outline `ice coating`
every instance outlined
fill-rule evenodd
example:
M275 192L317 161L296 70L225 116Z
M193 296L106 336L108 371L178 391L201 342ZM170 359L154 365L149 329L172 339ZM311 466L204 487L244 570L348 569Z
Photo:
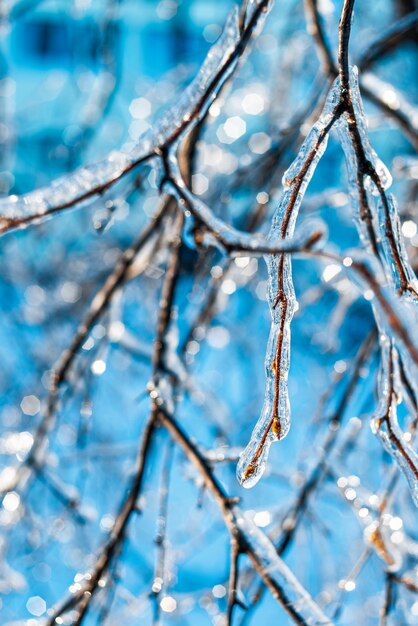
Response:
M407 480L414 503L418 508L418 456L409 444L405 441L404 434L399 425L397 417L397 405L401 398L401 385L399 379L399 371L398 356L396 351L387 335L382 334L380 338L381 352L381 368L379 374L378 390L379 402L376 412L371 421L372 430L395 461Z
M408 333L407 340L396 326L391 328L390 319L383 309L381 303L374 301L373 306L378 327L382 337L382 368L379 388L380 402L377 413L372 420L373 430L406 477L415 504L418 505L418 456L406 441L398 423L396 409L396 393L389 393L388 387L389 363L393 363L395 381L398 376L397 353L394 348L390 347L388 338L394 331L397 336L396 345L406 366L412 373L411 381L415 381L417 374L417 338L414 330L417 326L417 280L409 262L400 226L399 214L394 196L385 192L392 182L390 176L368 141L367 126L358 85L357 72L353 69L350 80L353 105L366 157L375 169L381 184L380 191L370 179L365 181L365 187L373 194L378 196L377 203L371 198L373 227L378 233L378 240L383 250L385 276L379 278L382 294ZM356 226L363 241L370 243L365 221L360 216L357 189L357 162L350 138L348 125L349 121L346 113L338 123L339 136L346 156L350 187L357 212ZM366 263L374 276L378 277L382 272L377 263L368 258ZM387 413L389 418L381 419Z
M229 67L229 71L221 76L222 71L239 43L240 36L239 27L239 11L237 5L234 5L226 20L222 34L211 47L203 63L196 76L183 93L176 104L168 109L154 128L149 130L146 135L152 145L161 145L167 142L172 134L183 125L188 123L195 108L199 106L199 115L194 118L194 124L203 116L215 97L221 85L235 66L236 61ZM208 98L206 96L211 84L219 74L219 85L212 90L212 97ZM204 106L200 105L203 98Z
M222 83L229 74L222 71L239 41L238 9L235 5L227 19L223 33L210 49L204 62L195 78L185 90L176 105L168 109L159 121L139 139L137 143L126 151L113 151L105 159L78 169L74 172L59 178L47 186L19 196L13 195L0 199L0 234L15 226L22 226L25 222L41 219L55 212L76 204L95 195L118 180L134 166L158 153L158 149L173 137L177 137L186 127L190 127L191 114L198 109L198 114L193 117L193 124L204 114ZM211 85L219 74L219 85ZM234 63L227 70L232 71ZM210 90L212 97L207 97Z
M268 298L272 321L265 359L266 385L263 405L260 416L253 430L249 443L240 456L237 467L237 478L244 487L249 488L255 485L261 477L265 469L270 445L274 441L283 439L288 433L290 425L290 408L287 384L290 361L290 326L297 303L293 286L291 262L289 254L270 255L266 259L269 279ZM269 238L283 240L293 237L299 209L307 187L318 163L326 148L329 131L335 120L334 111L339 98L340 89L338 80L336 80L328 95L322 114L309 133L302 145L297 157L283 176L283 192L272 222Z
M417 326L417 306L408 298L400 297L388 281L385 272L378 260L368 252L353 250L348 252L342 265L349 268L351 280L356 284L361 292L366 295L372 306L377 328L382 335L394 337L396 342L396 347L399 351L412 379L418 377L418 335L414 330ZM374 285L371 283L371 277Z
M244 513L235 505L233 512L237 527L246 542L251 549L253 560L267 572L271 581L280 591L285 600L286 605L292 607L297 612L300 622L308 626L333 626L333 622L324 614L322 610L309 594L283 560L278 556L276 548L264 532L257 527L249 513Z
M103 185L110 184L120 178L123 173L129 165L129 155L114 151L105 160L80 168L71 174L60 177L47 186L19 196L13 195L0 199L0 233L7 230L12 222L16 220L40 219L49 214L71 205L99 192Z
M412 498L416 507L418 507L418 456L411 446L402 439L404 434L400 427L395 416L391 421L390 430L387 421L381 422L377 419L381 425L377 426L376 418L372 422L372 430L378 437L387 451L395 461L407 480ZM396 445L395 441L399 441L402 446Z
M381 198L378 202L378 216L380 232L384 233L387 225L389 227L393 235L398 254L395 258L393 249L387 236L382 236L382 244L391 280L397 292L402 291L402 284L397 263L401 263L402 272L408 283L416 291L418 291L418 282L409 261L402 233L398 209L396 199L392 194L386 194L385 201L387 206L385 207ZM417 304L417 297L412 297L410 292L404 291L405 295ZM386 207L388 210L388 215L386 212Z
M370 143L367 126L367 120L364 111L362 99L360 92L357 67L350 67L350 84L351 98L355 114L358 130L360 134L362 145L367 158L373 166L377 173L384 189L388 189L392 183L392 177L389 171L385 165L380 159ZM351 143L348 131L349 120L347 112L341 116L338 126L340 133L340 139L345 152L349 171L350 182L357 179L357 161ZM366 175L365 186L373 195L379 195L375 185Z
M263 3L262 0L247 0L246 11L245 16L245 20L244 24L247 28L253 18L256 11ZM266 13L267 13L271 4L271 0L267 0L264 4L265 6L261 9Z
M250 233L239 230L219 217L198 197L192 193L182 179L178 163L172 154L169 158L171 179L165 183L170 194L174 192L180 203L185 203L189 210L186 214L185 241L192 249L196 248L195 228L197 223L209 230L199 234L198 240L199 246L208 247L216 247L223 253L230 253L234 256L250 251L252 255L267 254L277 252L277 248L280 247L280 251L288 249L310 247L315 244L318 238L322 237L326 228L321 220L308 220L302 231L295 236L290 236L283 241L278 231L274 236L271 232L268 238L258 233Z
M355 222L361 238L366 245L370 244L370 240L366 222L361 215L358 192L358 173L357 158L352 143L350 135L350 123L349 114L345 111L336 124L340 141L345 155L351 199L355 210ZM392 183L392 179L390 174L371 146L369 141L367 129L367 121L365 116L359 89L357 68L350 68L350 78L351 98L356 118L357 126L366 156L375 169L382 183L384 189L388 188ZM375 185L368 178L364 182L364 187L372 193L376 193ZM375 217L371 214L370 218L374 226Z
M363 530L364 543L368 546L372 548L380 559L385 562L385 566L388 571L394 572L399 571L403 564L403 555L399 545L392 541L393 532L390 528L390 523L393 517L387 510L382 508L383 500L372 491L363 485L358 476L355 483L352 482L353 476L344 476L343 472L338 472L339 476L337 484L342 496L346 499L347 503L351 508ZM338 462L332 466L338 468ZM353 501L353 489L355 492L355 498Z
M378 198L366 198L371 210L369 221L376 235L377 242L383 249L385 268L388 279L400 292L410 298L417 300L417 281L414 273L409 263L401 231L398 211L396 201L393 195L386 193L392 182L391 175L370 144L367 129L367 124L359 88L357 67L350 70L350 78L351 96L358 129L365 157L375 170L378 180L373 182L369 176L364 177L364 187L373 196ZM348 113L344 113L338 121L337 126L341 143L345 153L350 187L353 204L356 208L356 217L355 222L361 238L367 244L371 243L366 219L360 213L358 190L358 168L357 159L349 132L350 121Z

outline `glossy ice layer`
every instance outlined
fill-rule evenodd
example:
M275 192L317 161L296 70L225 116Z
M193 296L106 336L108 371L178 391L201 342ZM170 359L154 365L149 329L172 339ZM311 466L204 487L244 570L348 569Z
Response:
M400 227L399 215L396 200L393 195L385 192L392 185L392 178L388 170L376 153L370 143L362 100L359 88L357 68L351 68L350 79L351 95L358 129L365 157L373 167L380 182L379 189L368 175L364 180L365 189L369 192L368 203L371 210L371 220L376 234L376 238L382 247L386 273L389 281L393 283L397 290L401 287L400 271L413 288L417 289L417 280L409 262ZM350 123L349 116L346 112L340 119L337 126L341 143L345 153L352 201L356 208L355 221L359 233L362 239L366 244L370 244L366 221L360 217L359 201L358 168L357 159L350 134ZM405 290L404 295L410 298L410 292ZM393 241L390 240L389 231L393 232Z
M407 480L414 503L418 507L418 456L407 442L398 422L397 413L397 405L401 398L402 386L399 379L399 372L398 355L387 335L382 334L380 339L381 351L381 368L379 374L378 394L379 400L377 409L371 421L372 430L395 461Z
M401 283L399 269L397 262L401 266L403 274L410 285L418 292L418 282L414 272L410 264L402 233L397 202L393 194L387 193L385 203L379 198L377 205L377 211L379 226L384 254L386 260L388 277L394 285L395 289L399 291L402 285ZM393 248L386 234L386 228L389 223L394 240L397 252L397 259L395 257ZM402 294L417 304L417 298L413 296L410 292L406 291Z
M257 483L265 470L270 445L273 441L282 439L287 435L290 425L290 408L287 383L290 360L290 326L297 304L293 285L290 255L280 255L266 256L269 277L268 298L272 321L265 359L266 381L264 401L260 416L254 428L249 443L240 456L237 468L237 478L244 487L252 487ZM326 149L329 126L333 119L333 112L339 99L339 82L336 81L330 91L321 116L309 133L301 147L297 157L283 176L283 192L272 222L269 238L285 240L293 236L299 209L309 182L321 157Z
M190 128L190 121L197 122L210 105L220 86L234 66L234 63L227 63L236 47L239 40L238 9L235 5L228 18L223 33L210 49L204 62L195 78L185 90L176 104L170 107L160 119L127 151L114 151L101 161L81 168L70 174L60 177L48 186L20 196L11 195L0 200L0 233L13 226L14 221L22 221L21 227L26 222L45 219L49 215L66 207L75 205L99 193L123 176L131 167L159 153L159 148L178 136L185 127ZM219 76L219 85L215 82Z

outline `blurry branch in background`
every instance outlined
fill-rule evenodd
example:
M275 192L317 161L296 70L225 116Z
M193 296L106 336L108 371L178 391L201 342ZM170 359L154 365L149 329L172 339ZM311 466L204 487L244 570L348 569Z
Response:
M107 0L103 19L100 25L100 41L99 52L101 60L101 71L95 80L88 98L79 116L76 133L69 138L70 148L68 162L69 170L73 168L82 158L86 150L100 130L110 110L120 85L122 68L123 50L118 50L121 46L120 39L120 11L124 0Z
M400 19L389 27L386 31L373 41L368 46L363 52L359 61L359 68L362 72L368 70L378 59L392 51L396 47L410 38L416 41L417 37L418 17L418 9Z
M0 228L3 233L35 224L107 192L121 179L146 164L159 171L159 205L149 222L125 250L94 296L70 343L52 373L48 399L33 437L33 446L1 490L5 499L12 492L23 498L37 476L48 481L48 444L58 418L64 390L74 391L80 375L74 366L97 321L101 320L130 281L142 274L157 254L163 253L164 270L154 335L151 378L147 388L151 407L138 443L134 473L118 495L120 502L115 518L90 570L79 577L65 598L48 611L47 626L65 623L81 626L102 591L110 588L112 575L127 548L128 529L141 504L150 458L161 430L170 436L163 466L158 508L157 551L150 594L154 605L154 624L160 624L160 597L166 592L168 496L173 460L179 449L197 474L196 483L215 500L231 542L225 624L232 626L237 607L247 609L240 596L245 585L250 602L243 621L248 620L267 589L296 625L331 625L340 608L332 610L313 599L283 559L322 485L328 480L352 508L350 488L334 469L356 444L359 420L342 426L365 367L371 360L379 337L381 373L378 391L379 408L371 420L377 435L407 478L414 502L418 496L418 462L410 441L416 429L418 352L416 333L417 282L402 239L396 199L386 191L392 179L369 143L360 92L370 98L383 112L397 121L415 147L418 137L413 121L398 108L392 110L377 91L372 91L349 65L349 47L354 0L344 0L340 20L337 62L328 43L316 0L305 2L329 91L313 124L312 113L321 97L321 89L273 147L269 172L264 172L272 187L276 184L279 160L299 138L302 121L313 126L283 178L283 192L268 236L257 231L267 222L268 212L255 202L246 222L247 231L235 227L193 192L191 182L195 164L196 146L205 126L208 109L227 84L271 5L267 0L248 0L229 14L223 33L209 52L197 76L180 99L130 151L112 153L100 163L84 167L35 192L0 199ZM287 384L289 365L290 327L296 307L290 254L306 260L333 263L371 304L376 327L366 328L361 346L347 373L345 387L334 410L321 417L326 433L318 446L314 463L272 533L262 531L218 479L210 452L197 444L181 421L180 393L193 388L184 353L201 328L209 325L215 315L220 287L237 258L265 255L268 263L269 301L272 322L265 363L267 376L265 402L249 443L238 463L238 480L245 486L253 486L265 471L270 444L285 437L291 425ZM352 209L362 248L341 254L323 243L325 228L317 223L294 229L306 190L334 129L338 132L347 160ZM392 611L395 583L417 591L405 572L395 576L390 569L394 562L383 522L400 473L395 474L378 505L351 509L365 528L366 544L349 575L351 583L373 551L381 559L387 581L380 623L385 624ZM219 275L212 274L196 318L187 326L186 339L180 344L175 307L184 294L178 287L185 271L184 251L188 245L199 253L202 271L213 265L216 252L222 257ZM402 19L365 51L358 64L361 72L412 34L418 21L416 13ZM395 407L403 393L413 411L410 430L400 430ZM98 118L92 118L83 128L75 144L83 150L96 130ZM103 116L114 92L104 90L97 109ZM105 46L110 44L114 4L105 27ZM49 488L68 506L60 488L51 479ZM113 54L105 56L116 77ZM329 396L334 399L341 392L333 385ZM257 589L250 590L257 574ZM243 566L245 554L251 565Z
M32 472L38 472L42 465L46 451L48 433L54 425L59 401L59 392L64 383L69 383L68 379L73 363L94 325L98 321L108 308L114 295L129 279L129 271L133 264L138 262L138 257L142 252L149 240L153 237L150 250L145 250L144 259L141 258L142 271L146 268L149 257L160 242L160 238L155 233L162 221L166 211L170 204L170 198L162 198L161 205L155 217L144 230L134 244L127 249L121 257L115 268L93 300L89 310L79 328L70 346L63 354L61 360L52 373L50 390L44 415L40 422L34 435L34 442L30 452L11 483L7 486L7 490L14 489L26 483Z

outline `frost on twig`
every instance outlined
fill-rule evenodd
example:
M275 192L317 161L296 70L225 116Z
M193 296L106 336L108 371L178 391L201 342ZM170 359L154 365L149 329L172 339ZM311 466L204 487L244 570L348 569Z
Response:
M270 445L274 441L283 439L287 435L290 425L290 412L287 383L290 360L290 324L297 304L293 287L291 261L288 255L282 254L267 257L269 280L268 297L272 320L265 361L266 383L264 401L260 417L255 426L250 441L240 457L237 469L238 480L246 487L251 487L257 483L264 471ZM293 236L297 217L306 189L318 163L326 148L329 132L336 119L336 108L339 104L340 88L338 78L329 92L322 114L309 133L300 150L298 156L283 176L283 192L271 226L270 237L285 240Z

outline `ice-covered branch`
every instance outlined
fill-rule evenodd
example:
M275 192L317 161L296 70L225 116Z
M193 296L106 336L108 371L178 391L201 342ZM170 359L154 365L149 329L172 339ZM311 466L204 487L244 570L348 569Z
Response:
M386 86L384 90L379 85L379 80L373 74L367 73L359 78L361 92L387 116L395 121L400 127L414 147L418 148L418 130L416 126L416 116L412 107L403 102L399 94L395 93L393 86ZM328 79L332 81L339 72L326 31L318 0L306 0L305 4L310 31L315 40L317 49L322 62L323 70ZM389 32L384 32L371 48L374 62L385 52L388 45L395 47L416 25L416 12L393 26L394 37L392 41ZM343 20L340 24L340 36L346 36L347 51L340 56L340 62L343 60L348 62L348 43L351 25L351 15L354 3L344 3ZM368 64L364 67L363 61L365 57L361 56L358 62L362 73L367 68ZM388 93L391 95L388 103ZM395 36L399 32L400 37Z
M275 548L268 538L238 506L233 504L220 483L214 476L205 459L200 452L174 418L162 409L160 413L160 420L194 466L217 502L232 536L236 538L239 543L241 551L247 554L261 578L272 594L280 603L295 623L303 626L316 625L327 625L332 626L332 622L328 619L277 553Z
M118 263L92 301L89 309L82 322L79 326L70 346L64 351L59 362L54 369L51 376L50 390L44 413L35 431L32 447L28 455L20 466L13 471L13 478L3 485L1 491L8 492L26 483L33 472L38 472L41 467L46 452L48 435L54 425L59 402L59 393L63 385L67 382L73 364L94 325L101 317L108 308L115 293L122 288L128 278L130 267L138 261L138 255L144 255L141 260L142 272L146 269L148 261L159 241L155 234L166 212L170 199L163 199L159 210L137 239L122 255ZM154 242L150 241L154 238Z
M378 395L379 400L375 415L372 420L372 429L381 441L385 448L394 459L405 476L408 482L414 502L418 507L418 457L415 452L405 440L404 434L400 428L397 417L397 405L400 401L402 396L399 372L398 355L391 341L387 335L381 334L380 340L381 354L381 369L379 375Z
M282 238L292 235L298 210L305 191L316 165L326 148L328 134L335 123L339 129L341 141L345 150L353 193L358 200L359 216L357 223L361 234L375 256L380 259L379 240L383 240L383 248L391 275L395 272L395 284L401 293L409 292L416 296L413 273L408 263L400 232L396 207L384 191L391 181L390 175L369 144L356 75L350 71L348 53L352 14L354 2L348 0L344 3L341 16L338 58L339 75L328 95L323 114L303 144L295 161L284 176L284 192L272 226L271 235L277 234ZM290 420L287 387L287 375L289 367L290 326L295 300L291 277L290 259L284 254L278 257L272 255L268 260L270 278L269 297L273 323L268 344L266 363L267 384L263 409L248 445L241 457L237 472L238 478L244 486L251 486L257 482L264 470L270 445L274 440L283 438L288 432ZM334 67L331 56L320 21L315 19L316 36L322 44L325 61L330 72ZM372 211L367 191L373 184L380 197L384 218L378 225L377 210ZM317 17L316 3L311 4L313 12Z
M225 253L235 255L243 254L262 255L303 252L312 248L323 236L324 232L315 224L304 233L285 240L279 237L275 238L273 233L268 239L258 234L249 233L236 229L214 214L208 206L188 189L181 177L174 159L172 164L167 166L167 181L179 199L180 203L188 209L198 223L202 224L209 233L198 233L194 235L194 241L198 244L205 246L213 244L218 247Z
M56 624L56 619L75 605L77 612L77 616L74 622L74 626L80 626L84 620L93 597L105 582L104 578L107 574L111 564L122 549L126 536L127 528L133 512L137 509L139 496L142 489L145 467L155 432L159 410L155 395L151 394L151 410L139 446L134 477L126 495L123 500L109 536L107 540L101 549L93 571L85 576L85 580L67 600L59 604L57 608L51 611L51 616L48 622L49 626ZM165 360L167 347L167 335L173 307L174 295L179 273L179 258L181 246L181 232L183 225L182 214L178 212L170 241L170 253L167 263L166 274L161 295L160 303L152 361L153 365L152 379L150 385L150 390L155 387L158 383Z
M356 223L360 235L376 256L380 258L383 252L389 277L401 294L409 292L413 297L418 297L415 285L416 279L413 271L409 263L399 223L399 217L395 199L385 192L392 182L392 177L371 146L367 134L367 124L364 113L357 78L357 71L353 70L350 74L350 97L347 111L341 116L338 126L342 145L345 151L350 184L353 200L359 208ZM379 196L379 205L375 206L375 195Z
M290 362L290 323L294 313L296 303L292 280L290 258L285 253L268 257L267 262L269 274L269 300L272 322L266 355L265 366L267 380L263 407L248 444L241 456L237 468L237 478L245 487L250 487L257 483L264 471L271 442L285 438L290 426L290 412L287 385L287 379ZM318 163L326 148L329 133L339 116L340 102L340 90L338 80L330 91L322 114L311 130L302 146L296 159L283 176L283 193L274 217L270 232L270 237L285 240L293 236L297 217L306 189Z
M29 237L5 237L1 275L6 295L4 308L20 339L9 349L7 318L3 333L6 379L0 453L7 465L0 472L0 590L18 590L19 576L16 545L27 537L33 566L28 566L29 601L21 595L6 608L6 623L15 623L11 610L28 611L37 625L147 622L165 623L170 614L181 623L206 610L212 622L232 626L257 621L256 611L287 611L283 619L307 626L331 624L344 608L347 623L357 623L368 592L371 624L381 606L388 622L405 608L390 595L417 591L418 544L413 540L413 505L403 481L404 474L418 503L418 462L414 442L418 421L418 287L415 275L418 241L414 200L417 164L402 136L388 147L375 140L388 163L394 149L407 150L397 187L400 207L388 188L392 178L371 145L361 95L399 122L411 142L418 141L415 111L392 86L352 70L350 35L355 0L342 0L338 55L333 45L331 4L309 0L305 4L322 69L319 73L306 34L284 19L293 9L284 5L271 15L279 29L262 34L248 63L235 75L238 64L271 4L265 0L245 0L230 13L221 38L213 45L195 79L132 147L110 154L101 163L84 167L35 192L0 199L0 233L45 220L50 215L105 197L94 218L107 212L109 191L126 210L115 215L114 228L83 241L64 233L73 255L59 270L53 266L63 241L35 242ZM110 105L123 85L112 82L90 95L93 108L66 130L82 149L97 131L99 117ZM360 68L369 66L407 40L417 21L416 13L395 23L358 57ZM257 495L240 488L253 486L263 473L271 443L285 438L290 426L289 377L291 329L297 329L292 409L300 418L291 440L281 443L281 464L270 467ZM79 82L80 90L101 66L114 77L117 71L112 27L119 0L106 0L103 58ZM216 580L203 577L197 590L186 582L192 558L199 568L211 539L218 553L210 565ZM138 235L127 212L137 211L126 188L139 179L143 214L154 216ZM257 374L264 301L272 318L265 358L264 396ZM45 541L64 566L50 587L38 555ZM363 425L373 397L379 340L381 368L373 424L377 442ZM163 28L183 28L180 4L162 1L157 8L165 17L178 8ZM20 188L21 168L0 173L0 190ZM144 124L133 103L117 124L130 123L130 135ZM340 496L359 524L339 526L341 511L333 506ZM53 369L49 391L45 373L51 371L51 356L70 331L72 336ZM359 571L371 554L378 575L365 582ZM0 74L0 108L13 87ZM345 182L338 143L344 147L349 181ZM299 565L305 529L311 548ZM164 101L169 78L165 77L155 106ZM313 598L304 588L314 573ZM125 8L121 14L121 42L125 36ZM389 470L380 442L393 458ZM350 545L342 563L334 556ZM211 25L203 34L208 41L216 31ZM231 470L238 460L236 491ZM316 245L327 229L327 246ZM149 394L148 416L140 413ZM26 254L11 257L29 242ZM80 19L90 23L90 13L82 11ZM283 559L295 564L296 578ZM8 126L0 124L0 144ZM14 573L5 558L17 561ZM66 588L65 597L48 609ZM253 429L244 452L242 442ZM212 513L213 499L221 515Z
M0 200L0 234L15 228L23 227L33 222L38 222L50 215L75 206L105 192L124 176L153 157L160 155L201 119L224 83L233 71L240 57L245 50L255 28L268 9L269 0L259 0L251 4L251 10L244 25L240 29L238 9L235 5L226 22L223 33L209 51L203 64L193 81L185 90L177 103L172 105L144 136L127 152L115 151L100 162L80 168L73 173L57 179L50 185L20 196L13 195Z

